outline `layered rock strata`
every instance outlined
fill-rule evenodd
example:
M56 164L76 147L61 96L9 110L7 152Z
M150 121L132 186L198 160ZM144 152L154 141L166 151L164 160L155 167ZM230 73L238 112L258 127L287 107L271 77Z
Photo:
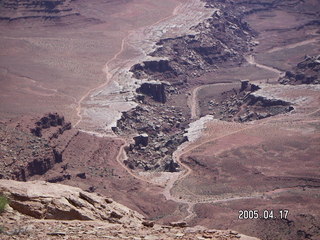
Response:
M9 0L3 1L0 5L0 11L1 15L0 20L12 21L39 18L46 20L58 19L63 17L75 15L79 15L79 13L75 12L70 5L73 0L40 0L31 1L25 0Z

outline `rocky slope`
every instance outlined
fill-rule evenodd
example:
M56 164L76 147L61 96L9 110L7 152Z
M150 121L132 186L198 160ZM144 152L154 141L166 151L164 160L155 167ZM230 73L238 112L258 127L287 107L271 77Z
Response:
M248 54L257 43L253 40L257 33L251 29L244 19L252 10L277 7L278 4L264 3L250 4L246 1L239 2L229 1L208 1L206 7L212 10L212 16L200 24L192 28L194 34L160 40L156 45L156 49L148 55L158 60L150 60L135 64L131 69L133 76L141 81L141 87L137 89L136 101L139 106L123 114L113 131L121 136L137 136L143 134L148 135L148 143L144 146L137 144L131 144L127 149L128 158L125 163L132 169L139 168L145 170L168 171L179 171L179 166L173 162L172 154L180 144L187 140L183 135L191 120L188 100L191 88L197 86L197 77L221 68L225 68L239 66L246 62L244 56ZM254 90L244 88L224 92L218 102L213 99L199 103L202 110L200 116L211 114L217 119L242 122L260 119L291 111L290 103L257 97L253 94Z
M201 116L209 114L214 116L214 118L226 121L246 122L261 119L288 112L292 111L294 109L291 103L278 99L270 99L266 97L261 97L255 93L261 88L255 84L249 83L249 81L242 81L241 84L240 89L235 89L228 91L223 92L219 98L213 99L208 99L204 98L202 102L199 99L199 103L201 110Z
M145 220L143 216L108 198L94 194L86 192L81 189L59 184L55 184L38 181L24 183L10 180L0 180L0 192L9 198L10 202L4 213L0 215L1 223L1 239L59 239L63 238L74 239L152 239L222 239L226 240L231 239L241 239L254 240L255 238L245 236L233 231L219 231L206 229L197 227L191 228L186 228L186 223L172 223L168 226L157 225L153 222Z
M110 199L90 193L85 192L81 189L59 184L55 184L39 181L23 182L19 182L11 180L1 180L0 185L1 192L10 199L10 206L19 213L40 219L76 220L105 220L112 223L117 222L120 218L123 223L128 223L132 220L139 222L141 222L142 216L121 205L114 202Z
M1 15L0 20L13 21L15 20L39 18L46 20L58 19L64 17L74 15L79 15L79 13L75 12L70 5L73 0L53 0L47 1L41 0L31 1L25 0L21 1L15 0L9 0L7 1L2 1L0 4L0 11Z
M298 63L296 67L291 71L287 71L284 77L280 78L279 81L282 84L298 85L301 84L320 84L320 55L316 56L306 56L305 58L302 62Z
M212 9L212 17L191 29L196 33L175 38L163 39L156 44L158 48L153 52L149 56L162 58L165 60L153 61L144 61L133 66L131 70L137 79L148 79L166 80L170 82L174 85L180 85L190 80L190 77L199 76L205 72L212 71L218 67L225 66L236 65L244 61L243 54L249 50L254 34L246 22L242 21L241 12L232 8L232 4L228 2L221 3L216 1L206 6Z
M21 181L25 181L35 175L41 175L45 173L54 166L54 164L62 162L62 154L71 139L79 132L75 130L71 130L71 125L69 122L65 122L64 118L55 113L54 114L50 113L40 118L34 117L25 117L22 119L15 120L0 124L0 136L1 140L0 145L1 158L0 165L0 178L20 180Z

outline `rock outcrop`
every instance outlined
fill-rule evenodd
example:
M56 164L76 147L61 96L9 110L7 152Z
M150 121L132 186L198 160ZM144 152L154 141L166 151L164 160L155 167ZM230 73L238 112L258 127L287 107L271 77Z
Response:
M4 20L11 21L25 19L23 20L30 19L40 18L46 20L60 19L60 18L74 15L75 16L80 14L76 12L70 7L72 0L36 0L32 1L26 0L7 0L1 2L0 6L0 10L1 16L0 20Z
M260 87L256 85L249 82L249 80L242 80L241 82L241 86L239 91L242 92L247 91L252 92L256 91L260 89Z
M55 113L48 113L35 123L36 127L31 129L31 133L38 137L42 137L42 131L43 129L47 129L51 127L59 127L56 132L52 133L52 135L47 137L50 139L55 138L56 138L65 131L71 129L71 123L69 122L65 122L64 118L63 116L59 116L59 114Z
M201 102L200 105L202 108L201 116L209 114L213 115L217 119L229 121L233 121L244 122L256 120L265 118L280 114L289 112L293 110L292 103L279 99L275 99L261 96L255 93L261 88L259 85L251 83L246 80L241 81L239 89L233 89L222 93L222 97L219 99L212 99L207 102Z
M170 64L168 60L160 60L158 61L144 61L143 63L134 65L131 69L130 71L133 72L135 78L140 79L147 77L148 75L152 75L156 77L158 76L162 77L164 76L167 78L177 77L177 74L173 68Z
M174 222L167 226L160 225L156 224L152 221L147 220L140 214L108 198L95 194L86 192L78 188L39 181L25 182L18 182L10 180L0 180L0 192L10 199L9 205L0 216L1 228L1 239L5 240L10 239L55 239L60 238L85 239L182 239L190 240L197 239L209 239L230 240L235 239L258 240L255 238L251 238L230 230L223 231L213 230L198 227L188 228L185 222Z
M141 134L139 135L135 137L134 136L135 146L139 146L141 145L145 147L148 145L148 140L149 136L146 134Z
M72 138L79 133L77 130L71 130L71 123L65 121L63 116L60 116L56 113L49 113L40 118L25 117L25 118L10 122L6 124L0 124L0 136L1 140L0 145L0 179L12 179L24 181L35 175L42 175L52 168L54 164L62 162L63 160L62 154Z
M137 89L137 92L140 93L147 95L151 97L156 101L158 102L165 103L166 101L165 84L161 82L155 81L149 81L151 82L146 82L141 84L140 88Z
M49 183L41 181L21 182L10 180L0 180L0 191L10 199L9 205L15 210L25 215L40 219L74 220L106 220L110 222L117 222L128 223L133 220L141 223L143 216L131 210L126 207L115 202L110 199L93 193L89 193L77 188L65 185Z
M305 58L302 62L298 63L296 67L291 71L287 71L284 77L280 78L279 81L282 84L298 85L301 84L320 84L320 55L316 56L312 56L314 57L306 56Z

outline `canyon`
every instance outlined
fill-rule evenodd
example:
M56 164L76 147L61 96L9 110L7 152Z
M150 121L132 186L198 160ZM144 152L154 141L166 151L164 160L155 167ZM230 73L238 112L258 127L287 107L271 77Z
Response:
M294 1L168 0L105 1L95 0L89 4L84 0L64 1L22 1L8 0L0 4L0 76L2 84L0 91L0 154L0 190L11 202L1 217L6 231L1 235L10 239L10 233L21 239L66 238L100 239L106 237L112 239L317 239L320 235L319 216L319 113L319 0ZM261 212L266 211L289 211L287 218L257 219L239 219L239 210L256 210ZM37 196L27 196L26 189L40 189ZM50 195L47 205L43 205L42 195ZM20 231L9 232L16 222ZM53 231L49 222L53 220L58 227ZM69 220L77 220L78 229ZM34 210L28 212L21 210L29 207ZM44 186L50 186L52 192L46 191Z

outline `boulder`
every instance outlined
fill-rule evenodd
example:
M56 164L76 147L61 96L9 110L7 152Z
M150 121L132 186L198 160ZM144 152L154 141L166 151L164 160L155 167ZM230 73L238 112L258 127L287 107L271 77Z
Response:
M240 92L247 91L253 92L259 90L260 88L260 87L256 85L251 83L247 80L241 80L241 83Z
M155 223L156 222L150 221L146 221L142 222L143 225L147 227L151 227L150 228L154 227Z
M178 164L171 159L170 161L166 162L164 167L165 169L165 171L170 172L178 172L179 164Z
M146 134L141 134L139 135L135 137L134 136L135 146L139 146L141 145L145 147L148 145L149 136Z

